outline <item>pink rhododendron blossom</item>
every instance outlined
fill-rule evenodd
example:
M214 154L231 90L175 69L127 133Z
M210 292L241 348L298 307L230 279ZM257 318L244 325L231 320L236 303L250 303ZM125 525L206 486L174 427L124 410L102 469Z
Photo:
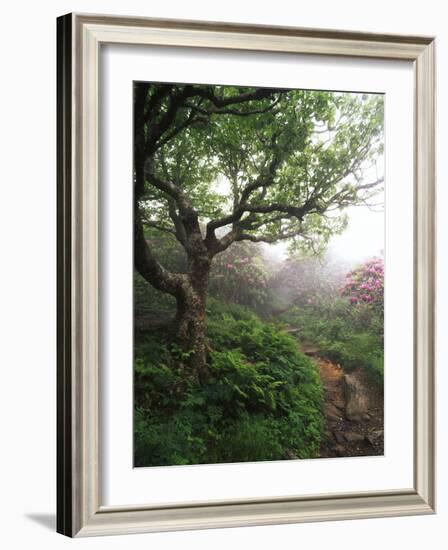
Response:
M211 271L209 287L211 295L216 296L221 300L255 307L261 304L266 300L268 283L267 282L268 274L265 267L260 248L246 243L236 243L216 256Z
M351 305L369 304L373 307L383 307L384 301L384 267L382 258L373 258L347 274L345 284L341 291L341 295L347 297Z

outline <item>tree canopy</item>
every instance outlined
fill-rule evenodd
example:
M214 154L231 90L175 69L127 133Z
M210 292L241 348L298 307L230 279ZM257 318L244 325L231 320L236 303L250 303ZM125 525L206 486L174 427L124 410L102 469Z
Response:
M363 177L367 164L377 156L382 146L383 96L299 90L254 89L217 86L176 86L157 84L137 84L136 89L136 171L144 172L136 179L136 195L143 225L172 233L187 250L189 237L198 224L209 254L213 255L225 249L235 241L274 242L287 239L299 246L322 247L335 232L340 232L345 226L344 209L350 205L367 203L379 189L382 179L365 181ZM187 222L187 212L194 213L194 221Z

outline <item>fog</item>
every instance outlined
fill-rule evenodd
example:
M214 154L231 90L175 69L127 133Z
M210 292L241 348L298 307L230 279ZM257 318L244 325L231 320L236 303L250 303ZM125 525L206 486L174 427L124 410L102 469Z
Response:
M328 243L327 252L334 260L339 260L344 264L358 264L374 256L382 256L384 249L384 210L374 210L366 206L355 206L347 209L348 223L347 227L342 234L333 236ZM273 245L263 245L263 251L265 256L272 261L276 262L280 262L284 260L288 257L288 242L280 242Z
M332 235L326 249L325 255L332 258L334 262L340 261L341 265L355 265L375 256L382 256L384 252L385 242L384 189L379 189L377 194L372 199L372 205L360 205L348 207L344 211L348 220L347 226L341 235ZM377 181L384 176L385 166L385 159L383 154L379 154L376 158L364 164L362 181L358 181L358 183ZM290 243L286 241L281 241L275 244L262 244L263 252L266 259L278 264L289 257L288 250ZM232 201L231 185L225 176L219 174L213 185L216 192L222 196L223 204L227 204L231 209ZM222 229L222 235L231 229L229 225Z
M348 209L349 223L347 228L344 233L333 237L329 244L329 251L333 252L336 257L356 263L363 261L373 256L383 255L384 246L384 211L374 211L364 206L359 206Z

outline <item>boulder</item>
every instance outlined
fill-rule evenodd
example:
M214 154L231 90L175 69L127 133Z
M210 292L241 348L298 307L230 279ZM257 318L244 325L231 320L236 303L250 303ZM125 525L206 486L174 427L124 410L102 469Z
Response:
M333 431L332 433L333 437L337 442L338 444L342 444L346 441L345 440L343 433L339 431Z
M341 445L335 445L333 449L336 455L336 456L341 457L347 456L346 451L346 449Z
M372 430L366 437L367 442L371 445L375 447L376 446L383 445L384 437L384 430L376 429L378 430Z
M325 415L332 420L340 420L343 418L343 414L341 412L333 403L329 402L325 404Z
M352 432L346 432L345 431L344 436L347 442L354 443L358 443L364 441L364 435L358 433Z
M349 420L356 421L360 421L364 415L368 412L369 404L367 389L361 381L356 375L356 373L345 374L343 378L343 385L346 402L345 416Z

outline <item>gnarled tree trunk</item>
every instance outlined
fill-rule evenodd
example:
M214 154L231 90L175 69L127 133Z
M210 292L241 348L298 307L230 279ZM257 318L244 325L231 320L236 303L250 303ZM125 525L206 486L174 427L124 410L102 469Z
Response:
M188 277L189 281L183 288L183 290L176 296L177 304L177 312L175 322L175 334L181 348L186 352L190 353L188 362L199 378L203 378L206 372L207 353L206 344L206 324L205 320L206 304L209 273L209 267L206 266L202 271L194 273L190 273Z
M201 379L205 378L207 367L206 327L205 314L211 259L208 251L203 244L200 232L190 232L189 240L186 244L188 263L187 273L173 273L168 271L157 261L144 237L143 227L137 211L135 218L134 239L135 265L138 272L153 286L160 291L170 294L175 297L177 304L177 310L174 329L174 335L180 348L189 358L184 362L189 365L194 375Z
M197 377L202 380L206 373L206 331L205 314L208 285L211 262L211 256L202 238L197 213L189 206L184 206L182 210L182 224L185 230L185 237L184 246L187 256L187 265L186 282L181 287L180 292L176 294L177 305L176 326L176 336L181 346L186 352L190 352L189 363Z

